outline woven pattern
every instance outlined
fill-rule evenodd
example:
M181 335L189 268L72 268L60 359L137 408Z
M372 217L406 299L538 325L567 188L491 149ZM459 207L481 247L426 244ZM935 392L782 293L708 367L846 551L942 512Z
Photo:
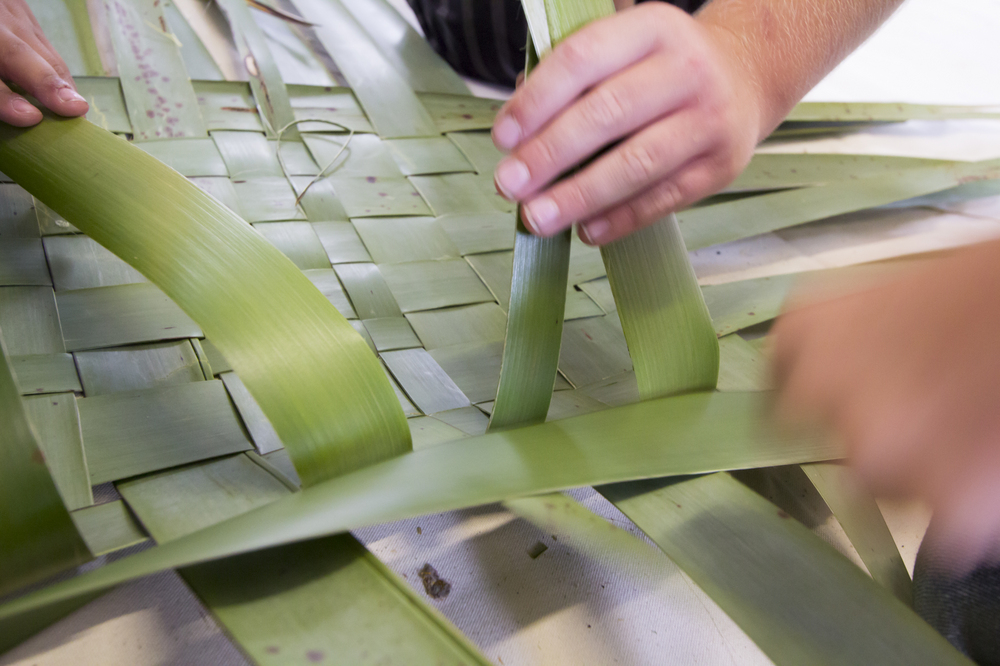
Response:
M491 174L500 157L488 135L497 101L440 93L415 95L435 125L429 136L388 139L379 136L350 89L299 85L287 89L302 138L279 141L262 118L248 83L216 81L172 82L168 94L155 85L125 93L117 78L77 77L78 88L91 104L90 120L122 136L187 177L242 216L299 267L381 357L408 417L417 447L484 432L498 381L510 280L514 224L513 206L495 193ZM13 183L0 184L0 256L7 258L0 273L0 326L22 390L28 401L49 461L74 459L72 467L54 470L57 482L95 554L136 543L142 530L120 506L94 505L90 485L120 483L126 501L143 501L130 478L183 465L194 465L167 475L194 477L237 465L248 484L264 473L296 479L287 455L256 403L195 323L142 276ZM605 276L599 252L574 241L561 369L550 416L565 417L607 407L587 390L604 381L635 385L620 323L586 293L600 287L576 287ZM184 101L158 101L163 93L197 101L197 111L179 119L169 107L180 108ZM332 159L334 163L296 205L296 198ZM246 456L271 465L238 465ZM125 30L136 27L122 13ZM148 70L135 61L136 76Z
M63 44L93 123L130 141L227 206L291 261L346 319L378 358L408 420L415 449L485 433L496 397L511 295L514 208L493 189L492 173L500 157L487 133L500 103L464 95L464 84L381 1L294 0L295 8L316 27L299 33L282 20L252 12L242 0L218 0L245 82L227 80L176 6L160 0L107 0L92 6L94 27L105 39L100 61L114 60L117 77L82 76L101 71L80 32ZM286 424L268 407L277 431L209 336L159 288L12 182L0 184L0 330L56 485L93 555L151 539L168 542L283 498L297 503L298 474L278 435ZM254 660L269 664L281 648L309 646L306 657L332 652L349 664L366 658L407 663L467 663L479 659L473 647L348 534L248 553L219 563L187 566L198 558L171 563ZM1000 163L816 156L761 156L728 192L680 215L680 228L689 248L700 248L860 209L952 189L973 196L995 189ZM572 241L558 371L548 419L562 419L639 400L640 392L600 251ZM764 384L762 357L752 345L731 334L774 317L791 283L788 278L764 278L703 289L722 348L721 389L756 390ZM806 109L780 132L796 134L849 128L842 109ZM35 0L57 26L86 23L59 0ZM285 382L271 396L311 386L298 402L323 394L324 384ZM240 362L205 312L193 316ZM131 261L151 244L145 239L120 254ZM266 408L266 393L247 370L244 377ZM866 119L885 121L886 108L864 108ZM316 85L285 85L287 72ZM307 486L311 466L294 457ZM99 224L74 218L101 239ZM345 598L365 608L344 615ZM408 459L450 454L448 446ZM238 262L225 265L248 281ZM996 112L958 110L977 118ZM622 302L623 319L636 312ZM760 513L775 521L769 504ZM234 589L246 597L231 604Z
M496 193L491 176L500 156L488 134L500 102L461 95L444 73L417 81L405 63L356 90L325 85L285 85L271 58L288 63L283 44L265 36L242 3L224 3L241 54L253 61L249 83L170 76L179 72L211 73L214 65L192 47L201 44L172 5L137 1L108 3L107 23L121 78L77 76L78 89L90 103L89 120L128 139L234 210L296 264L381 358L409 421L416 447L484 432L497 388L510 293L515 208ZM25 396L52 395L27 401L50 461L72 459L52 472L87 537L108 550L107 538L91 529L114 518L124 547L140 537L125 510L94 506L90 487L193 463L192 475L236 454L268 462L294 484L296 474L273 429L235 373L193 321L141 275L12 182L0 184L0 327ZM898 158L762 155L730 189L735 196L782 187L818 184L848 170L894 186L863 200L819 187L714 203L680 216L690 246L736 239L774 228L946 188L967 172L946 163ZM635 376L600 252L573 239L559 368L549 418L564 418L638 400ZM387 15L351 14L338 3L301 2L302 8L339 19L316 33L340 69L313 73L320 80L359 80L398 56L378 42L375 19L388 21ZM792 282L788 278L769 278L704 288L718 335L730 334L774 317ZM802 120L782 131L816 131L815 118L837 117L831 110L802 108ZM155 31L161 21L186 38L183 50ZM350 53L332 42L339 35L362 50ZM973 165L979 175L996 167ZM873 119L886 109L865 109ZM764 213L745 215L756 204ZM296 125L275 127L291 117ZM798 197L783 208L781 198Z

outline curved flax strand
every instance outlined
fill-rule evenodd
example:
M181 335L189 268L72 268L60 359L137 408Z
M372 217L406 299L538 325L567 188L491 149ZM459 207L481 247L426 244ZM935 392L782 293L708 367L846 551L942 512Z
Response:
M571 241L569 230L546 239L527 232L521 221L522 206L518 205L512 268L511 293L497 395L491 414L488 429L492 431L544 422L548 411L557 371L564 319ZM525 72L527 76L538 61L533 38L529 32Z
M173 170L123 140L81 119L48 118L32 129L0 126L0 169L79 228L139 270L190 315L227 358L262 408L290 453L304 487L410 450L410 435L399 403L375 356L342 315L291 262L242 219Z
M763 414L770 395L754 393L697 393L637 403L568 419L449 442L401 456L319 484L265 506L0 606L0 652L11 647L110 587L152 573L379 523L581 486L619 482L632 479L693 474L722 470L835 459L842 455L841 449L820 433L778 432Z
M288 92L262 30L254 20L249 6L245 0L217 0L218 5L226 16L229 23L234 44L240 56L267 134L272 135L277 127L289 124L294 118L294 112L291 105ZM292 133L298 138L297 130Z
M323 119L307 118L293 121L280 128L277 133L276 142L276 156L283 173L290 184L294 187L294 183L281 154L280 149L282 137L285 131L292 127L305 122L316 122L331 125L343 129L349 133L346 141L315 177L311 179L302 192L297 195L295 203L297 207L311 186L326 176L326 172L331 168L347 148L356 131L336 122Z
M715 389L719 368L719 346L710 315L693 269L675 216L670 216L602 248L601 252L632 360L641 400L697 390Z
M89 553L70 518L47 467L25 412L3 341L0 336L0 423L4 424L0 432L0 596L89 559Z

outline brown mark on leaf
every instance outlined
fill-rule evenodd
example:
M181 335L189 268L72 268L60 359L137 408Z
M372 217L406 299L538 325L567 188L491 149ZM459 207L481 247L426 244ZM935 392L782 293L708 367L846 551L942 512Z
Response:
M791 518L789 514L783 510L779 509L777 512L777 514L780 518L785 519Z
M269 92L266 84L264 80L262 79L255 73L254 75L257 80L262 93L267 110L273 115L274 112L273 103L271 102Z
M265 648L265 652L269 654L278 654L280 651L279 647L275 646L269 646Z
M374 176L367 176L365 181L369 183L373 183L377 182L377 178Z
M253 108L243 107L228 106L219 107L224 111L228 111L246 113L252 113L256 114L257 110Z
M306 657L310 663L319 663L325 660L325 655L323 652L316 650L311 650L306 652Z
M451 584L439 576L438 572L429 563L425 563L418 573L424 586L426 592L432 599L439 600L446 598L449 594L451 590Z
M39 448L35 448L31 455L32 462L41 465L45 465L45 458L43 454Z

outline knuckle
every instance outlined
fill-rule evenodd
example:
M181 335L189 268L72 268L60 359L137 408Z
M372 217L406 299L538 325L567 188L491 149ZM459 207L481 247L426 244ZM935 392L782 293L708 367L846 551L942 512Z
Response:
M733 154L723 159L717 170L719 176L713 185L717 183L719 187L723 187L734 180L744 169L747 162L737 155Z
M597 212L599 207L594 188L582 183L578 177L562 182L553 193L558 202L560 210L564 210L576 219L584 219Z
M560 152L558 147L551 137L543 135L533 140L524 150L524 157L527 164L534 165L533 170L540 172L547 172L553 169L558 169L559 163Z
M678 188L685 199L678 202L678 207L691 201L701 199L721 189L735 177L727 174L719 167L708 163L697 165L684 175Z
M648 197L644 199L642 212L644 217L658 217L675 210L683 199L683 191L676 181L672 179L667 179L653 188Z
M559 62L571 75L583 75L593 66L594 54L588 40L578 37L565 40L558 48Z
M668 3L654 2L644 3L636 9L649 14L651 20L660 21L673 21L676 17L676 8L672 5Z
M610 86L603 86L598 88L585 98L583 112L588 124L598 129L609 129L621 126L628 118L630 105L620 93Z
M629 183L641 183L651 180L656 174L658 162L658 156L650 146L642 144L624 146L621 152L621 164L625 179Z
M58 74L54 71L51 70L43 76L42 76L37 85L40 90L53 90L62 86L64 82Z
M496 116L496 120L503 118L510 118L523 127L523 123L528 108L531 104L531 92L526 86L516 91L516 93L501 108Z
M32 50L25 42L18 38L15 37L5 40L0 49L0 59L6 62L11 61L16 61L22 58Z
M626 202L618 207L614 212L607 217L613 231L613 238L619 238L629 235L637 226L635 221L636 217L635 210L631 202Z
M700 54L694 53L686 57L684 65L684 70L685 74L696 87L703 88L708 76L708 68L705 60Z
M717 191L732 182L744 169L749 160L737 151L723 148L716 151L701 164L695 173L693 189L704 190L706 195L711 191Z

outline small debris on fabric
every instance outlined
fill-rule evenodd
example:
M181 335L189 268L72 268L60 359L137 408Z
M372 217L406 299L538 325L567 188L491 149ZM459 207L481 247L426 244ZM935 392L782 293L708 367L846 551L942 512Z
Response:
M451 584L439 576L435 568L428 563L425 563L418 573L423 583L426 592L432 599L439 600L446 598L449 594L451 590Z
M533 559L537 559L540 555L544 553L548 548L543 542L539 541L532 546L527 550L528 555Z

